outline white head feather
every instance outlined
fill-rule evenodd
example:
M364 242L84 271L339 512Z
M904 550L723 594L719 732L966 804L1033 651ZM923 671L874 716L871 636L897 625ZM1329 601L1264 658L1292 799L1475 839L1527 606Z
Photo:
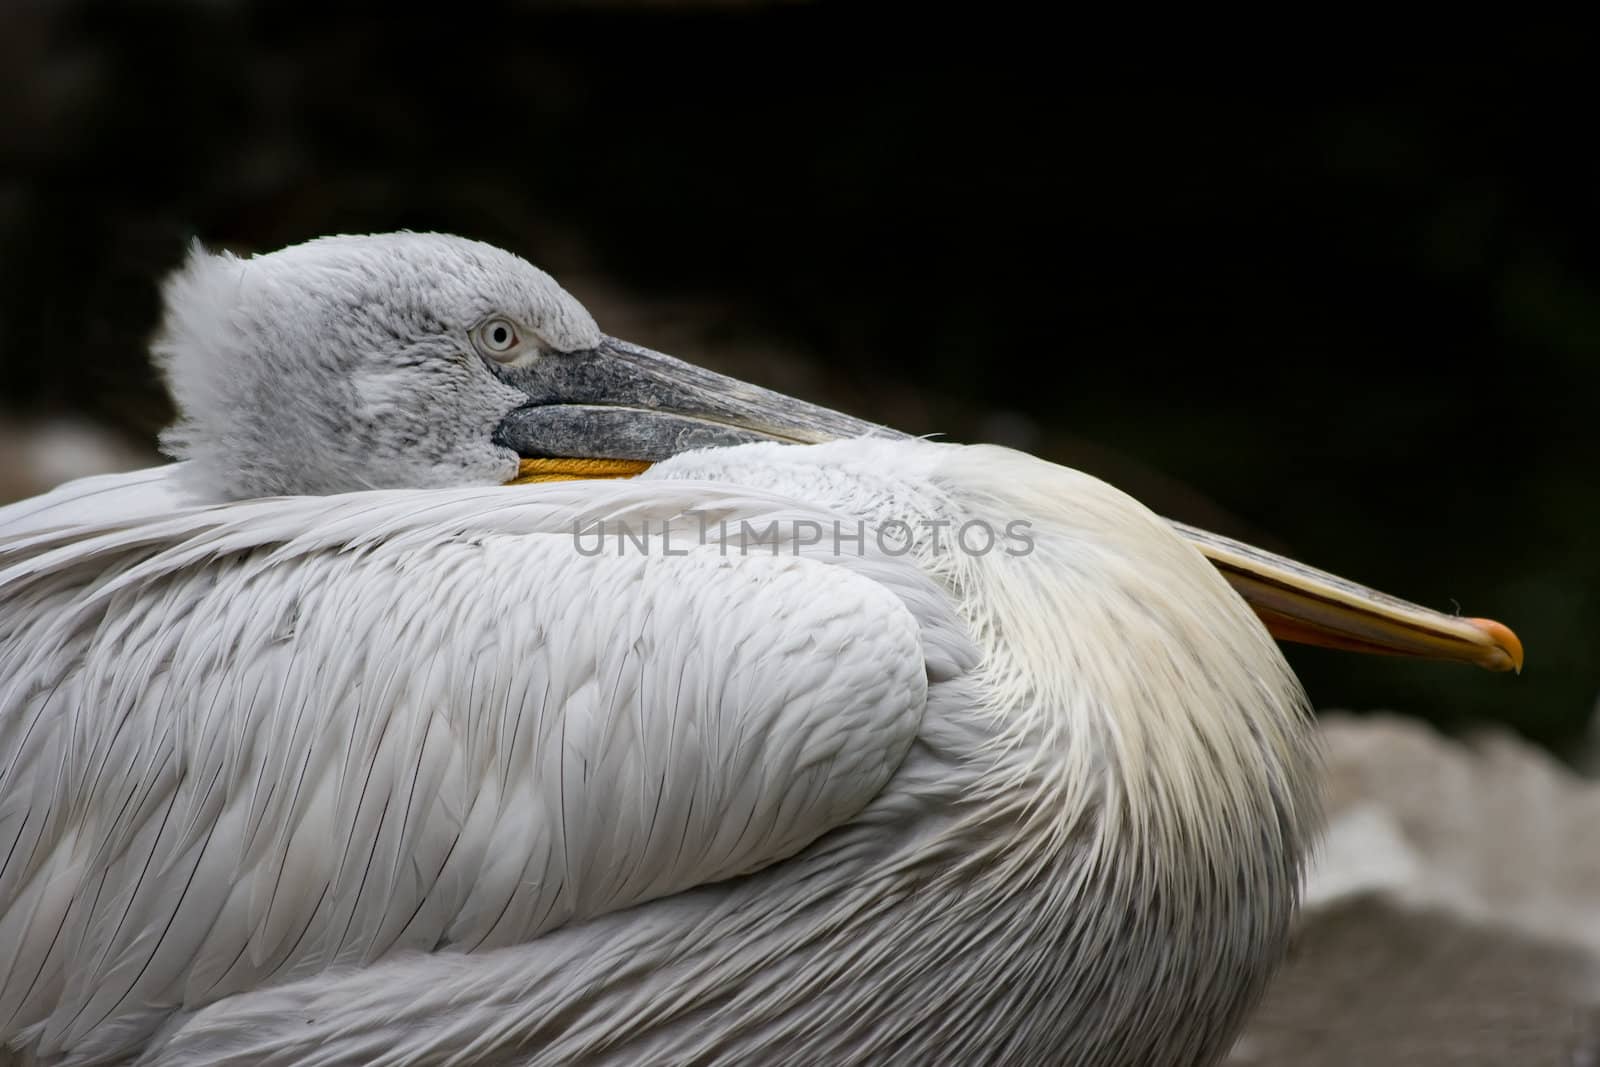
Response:
M545 273L511 253L471 240L439 234L398 234L326 237L250 259L199 249L164 285L165 318L151 348L180 412L180 421L162 437L166 452L183 460L205 493L235 498L362 489L499 484L516 473L517 456L491 441L494 425L527 397L496 377L474 350L471 328L493 315L506 315L531 330L538 350L568 352L593 348L603 337L589 313Z

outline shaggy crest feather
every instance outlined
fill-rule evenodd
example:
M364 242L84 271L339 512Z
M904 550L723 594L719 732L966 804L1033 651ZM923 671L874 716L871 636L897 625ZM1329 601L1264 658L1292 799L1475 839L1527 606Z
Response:
M229 499L297 492L326 493L381 487L436 487L501 484L514 474L518 457L489 440L495 424L526 398L496 379L475 355L468 331L491 312L511 312L534 329L544 351L567 352L594 348L602 337L587 311L543 272L518 257L485 244L443 234L401 234L326 237L249 259L196 247L163 287L165 312L151 351L180 412L179 422L162 436L167 453L189 461L189 475L206 494Z

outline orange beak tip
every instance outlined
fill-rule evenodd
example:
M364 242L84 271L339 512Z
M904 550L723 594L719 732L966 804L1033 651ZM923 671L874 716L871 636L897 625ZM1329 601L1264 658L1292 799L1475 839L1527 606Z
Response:
M1501 655L1505 656L1506 664L1495 667L1500 670L1511 669L1520 675L1524 662L1524 652L1520 640L1510 628L1494 620L1481 618L1466 618L1462 620L1484 632L1494 646L1494 655L1496 663ZM1488 666L1496 666L1492 661Z

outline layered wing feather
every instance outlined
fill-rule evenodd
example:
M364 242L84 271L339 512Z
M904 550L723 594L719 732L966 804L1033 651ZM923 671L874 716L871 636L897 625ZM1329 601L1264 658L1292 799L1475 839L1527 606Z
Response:
M370 493L195 507L160 474L57 493L55 503L0 513L0 1038L48 1056L77 1050L110 1057L136 1049L171 1013L245 990L404 950L468 951L528 941L565 924L758 869L794 853L866 806L898 766L920 725L932 655L915 611L941 594L911 563L867 555L811 558L790 534L794 521L827 519L788 499L698 483L587 483L513 489ZM729 551L703 533L754 519L779 531L769 551Z

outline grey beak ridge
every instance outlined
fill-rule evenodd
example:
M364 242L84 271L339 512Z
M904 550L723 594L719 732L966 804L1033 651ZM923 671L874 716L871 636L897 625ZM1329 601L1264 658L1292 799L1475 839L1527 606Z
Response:
M553 457L631 459L654 463L685 451L765 441L812 443L859 436L904 437L899 432L734 379L622 341L609 338L593 350L544 356L525 368L508 368L498 373L529 396L530 403L509 413L496 429L493 440L527 458Z

